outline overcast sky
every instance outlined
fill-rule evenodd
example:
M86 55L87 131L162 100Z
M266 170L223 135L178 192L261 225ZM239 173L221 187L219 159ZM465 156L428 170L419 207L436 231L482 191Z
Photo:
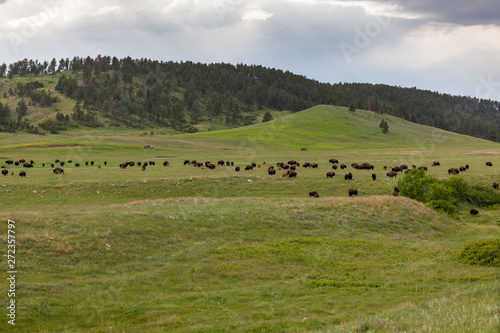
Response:
M396 1L374 0L248 0L103 0L97 1L75 0L0 0L0 63L11 63L25 58L42 60L103 55L171 61L216 62L254 64L286 70L323 82L367 82L417 88L445 93L500 100L500 5L497 0L402 0Z

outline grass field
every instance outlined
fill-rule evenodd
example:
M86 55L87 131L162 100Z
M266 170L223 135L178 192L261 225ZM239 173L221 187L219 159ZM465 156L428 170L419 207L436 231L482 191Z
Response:
M399 178L387 178L383 166L410 165L429 166L428 173L439 178L448 178L447 168L469 164L469 170L456 176L475 183L489 184L500 179L500 144L441 131L384 116L390 127L387 136L377 127L383 116L359 110L352 114L343 108L321 106L264 123L234 130L178 135L159 130L152 135L122 128L78 129L54 136L0 134L0 162L32 158L36 163L24 179L16 174L24 168L7 166L16 175L0 176L0 216L3 223L1 238L7 244L7 219L16 220L16 332L156 332L160 331L239 332L494 332L500 331L500 271L494 267L473 266L457 261L457 255L467 243L483 239L500 238L500 206L481 208L479 216L469 216L470 206L462 205L454 220L415 201L390 195ZM292 159L319 163L318 169L298 167L296 179L267 175L267 166ZM219 166L214 170L182 165L185 159L203 161L229 160L242 167L254 161L260 166L251 171L234 172L234 167ZM331 170L330 158L336 158L349 167L328 180L325 173ZM74 161L64 166L64 175L54 175L49 164L56 159ZM156 161L156 166L121 168L117 166L124 161ZM351 169L350 163L374 163L377 180L372 181L372 171ZM3 305L9 303L7 279L1 281ZM358 189L359 197L347 197L349 187ZM343 180L345 172L353 172L353 181ZM3 315L2 330L12 329ZM309 198L309 191L318 191L320 198ZM440 167L430 167L433 160L441 161ZM152 144L155 149L143 149L143 144ZM95 161L94 166L85 166L84 161Z

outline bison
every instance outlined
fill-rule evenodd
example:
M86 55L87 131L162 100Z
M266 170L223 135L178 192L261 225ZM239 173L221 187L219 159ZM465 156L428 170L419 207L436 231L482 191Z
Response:
M189 160L185 160L183 164L186 165L190 164L190 161Z
M7 160L5 163L8 165L12 165L14 162L11 160Z
M245 170L253 170L253 166L251 165L247 165L246 167L245 165Z
M432 166L440 166L440 162L438 161L433 161Z
M486 162L486 166L492 166L492 162L488 162L490 161Z
M24 177L26 177L26 172L25 171L21 171L20 173L19 171L19 176Z
M276 174L276 170L274 169L269 169L268 172L269 175L275 175Z
M479 212L477 209L471 208L470 213L472 215L477 215Z
M333 172L327 172L326 174L327 178L333 178L335 175L335 173Z
M498 190L499 188L499 184L495 182L493 182L493 188Z
M311 165L309 162L305 162L302 166L305 168L308 167L312 166Z
M337 166L335 163L333 166L332 164L332 169L335 170L337 170Z
M428 167L424 166L420 166L419 169L426 171L428 171Z
M238 166L236 166L235 169L236 172L239 172L240 171L240 167Z
M64 169L60 168L55 168L54 170L53 168L53 173L56 174L64 174Z
M81 164L77 162L73 165L75 165L75 167L79 167L80 165Z
M350 188L349 188L348 192L349 196L354 196L352 195L358 196L358 191L356 189Z
M344 164L341 164L340 167L342 169L344 169L348 167Z
M297 172L289 170L287 173L289 178L296 178L297 174Z
M3 175L6 176L7 176L9 172L8 171L7 169L3 169L2 172Z
M372 175L372 178L375 182L376 178L376 174L374 172Z
M319 165L316 163L312 163L311 166L313 168L318 168Z
M293 160L289 160L287 163L287 164L292 165L296 165L297 163L297 161Z
M347 180L352 180L353 176L352 173L348 173L350 174L345 174L344 179Z
M392 177L390 178L395 177L397 176L397 173L393 171L390 172L389 171L386 175L388 176L386 177Z
M315 191L311 191L313 192L309 192L309 196L312 197L318 198L319 196L319 194Z
M256 167L256 163L254 162L251 163L252 167Z
M456 175L460 173L459 169L455 168L452 168L448 169L448 174L451 174Z
M169 166L169 162L168 161L164 161L163 164L163 166Z
M216 166L214 164L210 163L207 165L207 168L211 170L215 169Z
M218 166L224 166L225 165L225 161L221 160L220 159L217 163Z
M329 162L333 164L337 164L340 162L336 159L330 159Z

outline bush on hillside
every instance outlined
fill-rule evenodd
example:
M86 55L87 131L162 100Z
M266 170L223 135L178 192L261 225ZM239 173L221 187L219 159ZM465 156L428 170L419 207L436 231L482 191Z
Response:
M500 239L498 238L496 239L491 239L479 241L467 244L461 252L459 253L458 258L461 261L473 265L477 265L493 267L500 267Z

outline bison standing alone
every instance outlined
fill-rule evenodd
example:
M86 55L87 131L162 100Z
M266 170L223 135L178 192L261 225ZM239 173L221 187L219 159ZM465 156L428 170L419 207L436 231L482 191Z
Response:
M356 189L350 188L349 188L348 192L349 196L354 196L352 195L358 196L358 191Z

